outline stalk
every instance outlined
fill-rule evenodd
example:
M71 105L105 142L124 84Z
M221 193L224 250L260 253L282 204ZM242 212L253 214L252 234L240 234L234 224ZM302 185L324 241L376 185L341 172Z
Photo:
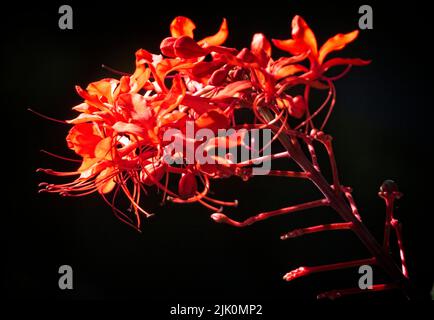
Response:
M347 203L342 193L332 189L330 185L321 173L316 170L306 156L301 148L297 139L285 134L280 134L278 138L280 142L287 151L292 159L307 173L309 173L309 178L329 202L329 206L335 210L345 222L351 222L353 231L373 257L378 265L386 272L393 282L398 284L408 299L413 295L408 279L404 276L399 268L392 258L376 240L370 232L362 222L358 220ZM273 116L269 110L265 108L260 108L259 111L264 118L268 121L273 120Z

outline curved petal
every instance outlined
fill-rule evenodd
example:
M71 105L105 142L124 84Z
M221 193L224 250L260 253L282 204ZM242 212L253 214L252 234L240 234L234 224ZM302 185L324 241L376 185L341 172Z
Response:
M270 43L265 36L261 33L255 33L253 37L251 44L251 51L255 54L256 54L262 50L270 57L272 52L271 44Z
M211 36L205 38L199 41L198 44L201 45L218 46L224 43L226 40L228 36L228 28L227 21L224 17L223 20L219 30L217 33Z
M357 38L359 32L360 31L356 30L355 31L345 34L338 34L331 38L327 40L325 44L320 48L318 60L321 65L325 58L330 52L340 50L344 48L347 44L353 41Z
M283 67L279 68L275 68L277 69L273 72L273 76L278 80L295 74L295 73L302 72L307 72L308 70L307 68L299 64L294 64L296 65L287 65Z
M195 37L194 36L193 31L196 27L194 23L189 18L182 16L177 16L172 22L170 26L171 36L177 38L183 36L187 36L191 38Z
M208 51L199 46L193 39L187 36L180 36L174 43L174 52L176 56L182 58L186 59L195 58L207 55Z
M220 110L218 109L214 109L202 114L199 118L195 120L195 123L196 127L200 129L205 128L209 129L217 133L218 129L225 129L229 126L230 122L229 118Z
M116 87L119 82L118 80L109 78L107 78L99 81L93 82L88 85L86 89L87 91L90 95L94 95L101 99L102 98L103 98L110 103L113 103L113 93Z
M270 61L271 53L272 51L270 42L269 42L263 34L259 33L258 33L253 36L253 38L251 44L251 51L257 58L259 62L262 66L266 67L269 61Z
M273 44L278 48L282 50L290 53L293 55L299 55L304 53L310 50L310 49L304 42L292 39L283 40L273 39L272 40Z
M278 48L282 50L286 51L294 55L299 55L304 53L310 50L311 55L315 57L317 56L317 43L316 38L313 32L303 18L297 15L293 18L292 23L292 39L282 40L272 39L273 44Z
M95 183L98 185L98 189L99 193L106 194L112 191L116 184L113 177L115 171L113 168L109 167L100 172L100 173L96 179Z
M303 18L297 15L293 18L292 23L292 35L293 39L298 40L302 42L311 50L312 54L317 55L317 43L315 35L306 22Z

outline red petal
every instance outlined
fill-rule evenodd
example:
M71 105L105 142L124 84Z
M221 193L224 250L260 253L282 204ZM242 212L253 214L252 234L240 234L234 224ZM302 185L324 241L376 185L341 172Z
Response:
M162 112L160 116L168 113L172 111L176 108L177 108L183 99L185 95L186 89L183 81L179 74L173 80L171 89L170 90L160 105L160 109Z
M152 116L152 111L148 104L147 99L141 95L136 93L132 94L123 94L119 96L116 105L120 107L128 113L129 113L128 117L132 117L130 118L137 121L148 121Z
M306 52L310 51L312 55L317 56L317 44L316 39L314 34L305 21L299 16L295 16L292 21L292 39L284 40L280 40L272 39L273 44L280 49L288 52L294 55L299 55Z
M292 33L293 39L297 40L301 40L311 51L316 57L317 53L317 42L315 36L313 32L303 18L297 15L293 18L292 23Z
M299 72L306 72L308 71L306 67L305 67L301 65L297 64L295 65L288 65L278 69L277 70L273 72L274 77L279 80L280 79L293 75Z
M211 110L203 114L197 119L196 118L195 124L199 129L206 128L210 129L216 132L220 129L225 129L229 126L230 122L228 117L220 110L218 109L214 109L216 110Z
M264 35L260 33L258 33L253 36L253 39L251 43L251 52L255 55L259 62L262 66L267 66L269 59L270 61L271 53L271 46L270 42L266 39Z
M187 59L200 57L208 54L208 51L202 48L191 38L187 36L181 36L175 41L174 46L174 51L176 56L178 57Z
M66 122L72 124L76 124L88 122L97 121L102 121L103 119L101 116L93 114L81 113L80 115L75 118L71 120L67 120Z
M183 36L187 36L191 38L194 38L193 31L195 28L195 24L189 18L182 16L177 16L172 22L170 26L171 36L177 38Z
M108 79L103 79L99 81L95 82L89 84L86 89L89 94L97 96L99 99L104 98L105 102L113 103L113 93L119 81L115 79L107 78Z
M141 182L148 186L150 186L154 185L156 181L160 181L163 177L165 172L164 167L163 165L156 165L153 163L151 163L145 166L146 170L142 170L140 173L140 178Z
M179 195L184 198L188 198L189 197L194 196L197 190L197 183L195 175L191 173L185 173L187 174L182 174L182 175L179 181L178 188Z
M129 133L135 135L144 137L145 136L147 131L145 129L138 125L132 123L128 123L120 121L117 121L112 127L116 132L121 133Z
M228 28L226 19L224 18L219 30L215 35L207 37L203 39L198 42L199 45L205 45L205 44L209 46L218 46L222 44L226 41L228 34Z
M101 139L98 143L95 148L95 158L97 158L103 160L112 160L116 149L113 146L113 142L112 138L108 137L107 138Z
M98 184L102 183L98 188L98 192L104 194L111 192L116 185L116 182L115 182L113 177L114 169L109 167L101 171L101 172L96 179L95 183Z
M234 98L236 94L247 89L253 88L252 87L252 83L248 80L240 80L242 81L237 81L230 84L225 87L216 94L213 98L213 100L217 100L230 98Z
M258 33L253 36L253 38L251 44L251 49L252 53L256 54L256 55L262 51L262 50L266 53L268 57L270 57L272 52L271 45L270 43L262 33Z
M318 60L321 65L325 58L330 52L340 50L344 48L347 44L353 41L357 38L359 32L360 31L356 30L352 32L345 34L338 34L331 38L327 40L325 44L320 48Z

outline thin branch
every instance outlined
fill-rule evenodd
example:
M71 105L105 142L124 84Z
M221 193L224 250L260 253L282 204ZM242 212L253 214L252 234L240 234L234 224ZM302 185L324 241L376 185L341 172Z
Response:
M281 240L286 240L286 239L299 237L308 234L315 233L324 231L339 230L348 230L352 228L352 222L342 222L344 223L339 223L325 224L304 228L296 229L285 234L280 237Z
M264 212L249 218L241 222L232 219L221 213L215 213L211 215L211 218L218 223L225 223L231 225L235 227L245 227L250 225L256 222L265 220L274 216L286 214L294 212L308 209L322 206L326 206L330 203L325 199L320 199L322 200L317 200L305 203L283 208L274 211Z
M367 289L354 288L340 289L333 290L321 293L317 295L317 299L323 299L327 298L332 300L345 296L363 293L375 292L395 289L399 288L396 284L390 283L392 284L381 284L373 285L371 288Z
M284 275L283 279L287 281L291 281L295 279L315 273L321 272L330 271L353 267L363 265L371 265L376 263L376 258L367 258L369 259L364 259L348 261L339 263L325 265L317 266L310 266L312 267L304 266L300 267L289 272Z

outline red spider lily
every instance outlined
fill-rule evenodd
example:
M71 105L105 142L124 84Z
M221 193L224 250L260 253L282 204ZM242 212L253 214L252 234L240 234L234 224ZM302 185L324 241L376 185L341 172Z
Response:
M178 169L163 163L162 149L168 144L161 139L166 131L175 128L181 130L181 141L187 142L185 135L187 121L193 121L196 128L201 129L205 128L215 132L238 125L234 117L235 110L249 106L259 121L264 122L259 109L266 107L279 115L273 121L265 121L265 125L258 128L272 127L280 122L281 126L276 129L278 133L284 131L287 117L301 118L307 109L307 101L300 95L293 96L284 89L288 82L306 78L307 70L298 63L307 57L319 66L327 53L350 41L353 36L344 36L342 42L335 36L317 55L315 38L305 22L299 17L294 18L293 40L282 42L296 56L274 60L271 56L272 51L270 43L263 34L254 34L250 49L238 50L221 46L228 36L227 22L224 18L218 32L197 42L193 40L194 23L186 17L176 17L170 25L171 37L163 40L161 50L168 59L141 49L136 52L136 69L132 75L124 75L119 79L108 78L92 83L84 90L77 86L77 91L85 102L73 108L81 114L67 123L75 124L67 138L69 147L82 157L82 164L78 170L66 173L46 171L58 175L80 175L73 184L47 186L47 190L53 192L87 194L94 191L107 194L115 188L123 190L135 208L138 222L138 211L143 211L138 204L143 185L159 187L175 201L184 202L198 201L213 209L204 199L209 189L209 178L226 177L230 175L245 175L246 170L226 159L215 157L216 165L188 165ZM169 174L179 175L179 187L177 191L169 190L167 182ZM214 148L219 139L209 141L205 149ZM198 180L203 184L204 192L198 192ZM200 141L192 141L193 150L198 147ZM176 73L170 77L171 87L167 87L168 74ZM211 61L204 61L203 57L211 53ZM298 77L293 75L300 71L306 72ZM274 41L281 49L283 44ZM239 141L234 146L239 146L243 143ZM175 156L185 157L183 153Z
M239 50L222 46L228 35L227 23L224 18L218 33L198 41L194 40L194 23L186 17L175 17L170 26L171 35L160 43L161 55L141 49L135 52L135 70L133 74L122 73L120 79L106 78L89 84L85 90L77 85L76 90L85 101L72 109L80 114L66 123L73 125L66 139L69 148L79 156L80 168L67 172L39 169L55 176L77 176L74 181L62 184L41 184L46 192L53 192L68 196L78 196L98 192L121 220L139 230L141 217L152 215L142 208L143 198L153 187L163 191L163 201L170 200L177 203L197 202L213 211L212 218L217 222L242 227L276 216L327 205L340 214L344 221L293 230L282 236L283 240L317 232L333 230L350 230L355 232L367 247L372 256L366 259L313 267L301 267L288 273L283 278L288 281L316 272L356 266L365 263L380 264L391 277L402 281L401 275L408 277L399 222L393 217L393 202L401 195L395 190L382 190L379 195L385 199L387 212L384 248L379 246L363 225L350 188L341 185L330 136L323 132L336 100L336 90L333 82L343 76L351 66L364 66L370 61L358 59L334 58L326 60L329 53L342 49L357 38L358 31L333 36L319 49L313 32L301 17L295 16L292 22L292 39L271 41L276 47L290 53L289 57L272 58L272 45L262 33L254 34L250 47ZM252 174L255 163L290 157L300 167L300 171L270 170L267 175L310 180L321 192L324 198L304 203L261 213L241 221L235 221L222 212L224 206L237 207L237 201L222 201L209 196L212 180L237 176L247 181ZM226 136L215 136L203 143L201 138L188 136L190 126L216 134L223 129L272 129L274 137L261 148L245 144L246 131ZM388 248L391 227L397 232L402 263L402 272L395 268L393 262L384 250ZM224 155L211 153L223 145L228 149L243 148L257 151L253 159L237 162L228 150ZM331 183L322 175L315 144L325 148L332 174ZM323 103L313 111L309 97L312 89L329 90ZM129 200L134 217L117 208L116 201L121 194ZM287 150L278 154L260 155L261 151L278 141ZM199 151L210 155L211 163L202 163L188 156ZM324 75L328 70L339 65L348 66L343 73L335 77ZM247 123L236 116L239 109L246 109L255 119ZM375 291L399 287L396 283L376 285ZM329 106L321 126L317 126L314 121ZM165 133L176 131L173 143L165 140ZM340 290L338 294L350 294L359 292L353 288ZM178 188L171 189L169 182L175 178ZM337 291L331 291L319 296L335 296ZM301 96L294 87L301 87L304 92ZM309 68L303 64L308 58Z

